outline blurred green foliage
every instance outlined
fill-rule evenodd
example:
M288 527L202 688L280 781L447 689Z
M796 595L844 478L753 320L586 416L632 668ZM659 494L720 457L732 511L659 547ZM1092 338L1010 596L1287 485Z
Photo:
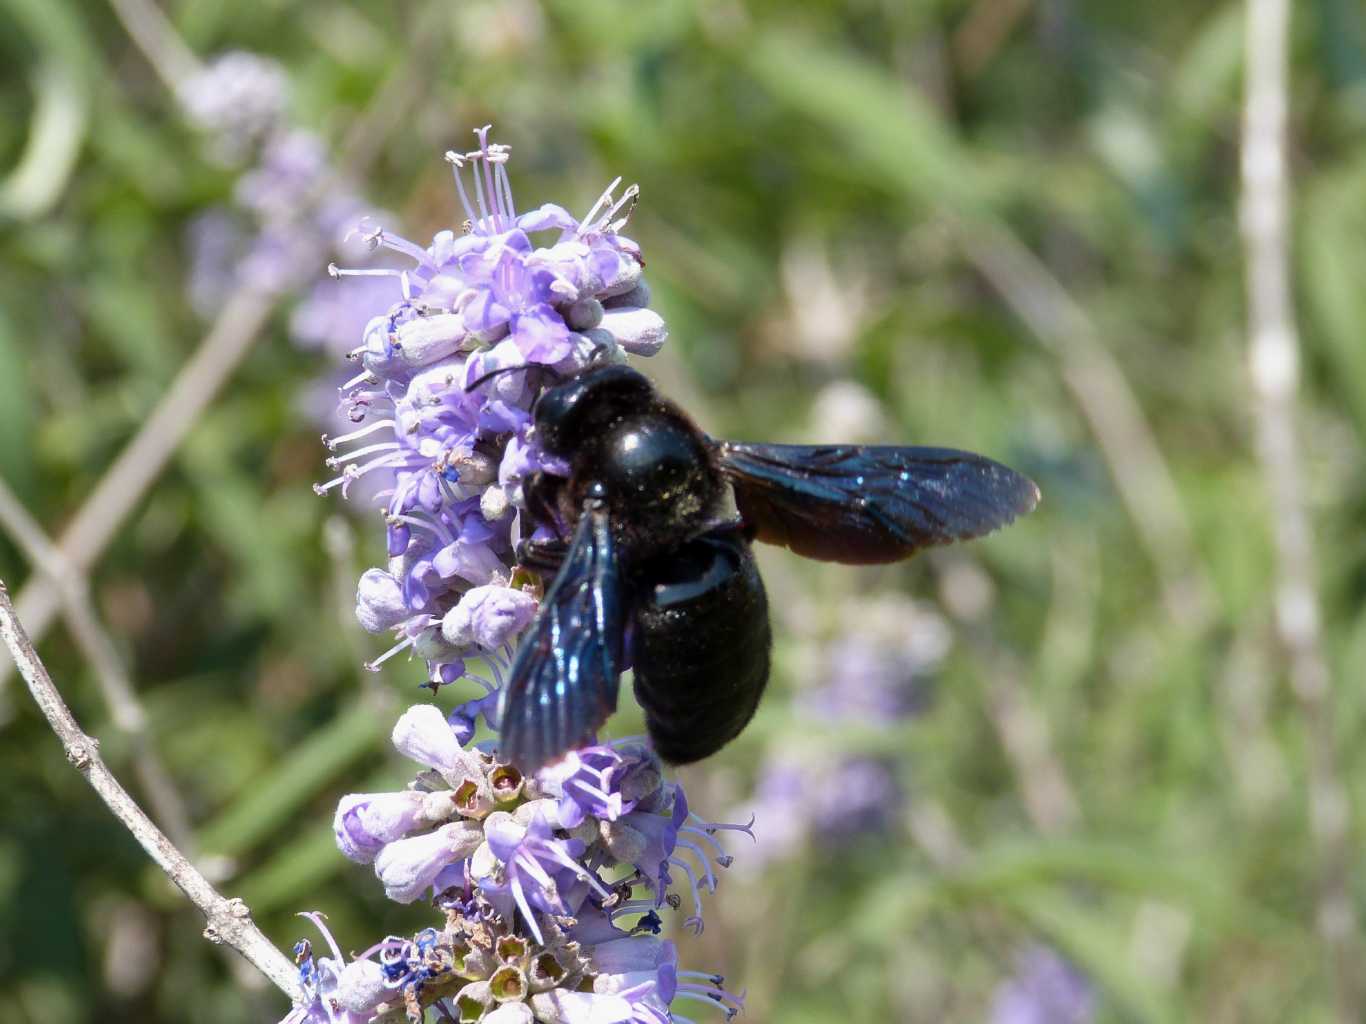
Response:
M687 777L694 804L717 816L746 798L766 750L785 744L895 751L913 811L895 833L834 852L819 843L759 873L725 878L704 937L680 942L688 965L726 970L761 1021L980 1021L1023 943L1052 943L1093 978L1103 1021L1320 1021L1332 1015L1327 959L1315 932L1304 729L1273 641L1269 526L1252 441L1236 213L1241 6L1002 0L624 3L613 0L515 0L389 5L283 0L252 4L172 0L168 13L195 54L248 48L281 61L292 76L295 120L337 143L391 75L407 75L417 99L385 132L362 186L415 239L447 226L457 207L440 154L489 120L513 150L512 179L521 206L552 200L583 212L615 173L642 185L633 227L673 341L648 369L715 434L782 440L823 437L814 402L830 383L853 380L880 400L889 440L950 444L995 454L1035 475L1047 498L1038 513L994 540L887 569L831 569L764 552L779 628L776 691L745 738ZM91 573L92 594L149 708L153 734L194 819L196 847L283 948L308 929L292 912L321 908L348 949L421 923L333 849L328 822L339 794L401 783L386 728L421 676L413 664L367 679L357 666L379 648L350 618L353 579L383 555L374 515L311 494L323 454L302 394L334 369L287 341L287 302ZM187 223L230 197L235 177L212 160L109 7L92 0L2 0L0 75L0 475L55 536L145 419L207 329L186 301ZM7 1021L275 1020L283 1002L199 938L201 922L105 813L12 681L4 690L0 778L0 1019ZM1354 0L1314 0L1296 6L1292 116L1297 284L1307 365L1302 407L1304 472L1318 536L1340 766L1356 809L1363 807L1366 637L1366 345L1366 15ZM791 715L804 647L839 628L835 610L863 595L898 590L941 604L959 628L930 713L891 731L820 730ZM1099 364L1127 381L1175 482L1191 548L1114 489L1136 437L1099 445L1081 398ZM1034 334L988 270L1002 237L1069 292L1091 329L1069 339ZM61 626L40 647L78 716L125 779L131 754ZM1071 798L1051 817L1030 800L1037 768L1060 772ZM17 593L33 570L0 535L0 574ZM1023 757L1002 739L1033 714L1048 730ZM935 827L951 828L961 854L935 855ZM1352 866L1355 916L1366 910L1360 858Z

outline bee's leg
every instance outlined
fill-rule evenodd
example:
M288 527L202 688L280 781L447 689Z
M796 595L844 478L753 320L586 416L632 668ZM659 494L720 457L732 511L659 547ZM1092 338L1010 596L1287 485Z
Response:
M563 533L563 524L559 509L561 493L566 482L565 478L556 476L540 471L536 471L524 480L522 487L523 495L527 510L533 521L550 527L559 533Z
M562 535L565 531L560 509L560 502L566 479L539 471L526 478L523 484L523 493L527 512L533 522L544 525ZM557 572L568 550L568 543L560 537L537 540L527 539L518 544L515 553L519 565L543 573Z
M561 566L568 551L568 542L557 538L544 540L525 540L518 544L515 552L518 565L541 573L550 574L557 572Z
M757 532L755 527L745 522L741 516L737 515L732 517L715 519L704 523L694 535L693 539L706 536L729 537L738 536L747 542L752 542Z

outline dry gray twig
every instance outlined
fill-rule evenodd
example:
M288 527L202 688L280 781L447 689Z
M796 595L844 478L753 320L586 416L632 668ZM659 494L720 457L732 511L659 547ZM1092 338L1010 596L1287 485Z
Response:
M1323 647L1311 525L1305 502L1295 418L1300 356L1290 280L1290 202L1286 148L1289 6L1288 0L1249 0L1247 5L1240 218L1245 254L1250 370L1259 452L1272 515L1276 557L1275 624L1288 661L1288 675L1307 733L1310 825L1317 857L1317 929L1333 961L1338 1018L1345 1023L1362 1020L1362 977L1351 881L1350 798L1340 776L1333 725L1333 682Z
M205 938L235 949L296 1003L302 998L297 971L289 958L273 945L255 925L244 902L222 896L152 822L99 758L97 741L83 732L37 655L16 614L5 585L0 580L0 638L9 651L38 706L63 745L69 762L82 774L113 813L164 872L206 916Z

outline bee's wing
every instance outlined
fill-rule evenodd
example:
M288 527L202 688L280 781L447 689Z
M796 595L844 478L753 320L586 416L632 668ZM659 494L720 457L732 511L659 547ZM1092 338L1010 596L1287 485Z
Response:
M563 561L515 655L500 703L501 754L527 774L563 753L587 742L616 708L625 623L624 588L606 511L588 509L582 514Z
M713 441L720 468L733 485L738 511L760 541L785 546L806 557L849 564L883 563L904 559L925 547L983 536L1033 509L1041 496L1035 484L1023 475L982 456L958 450L920 447L771 445Z

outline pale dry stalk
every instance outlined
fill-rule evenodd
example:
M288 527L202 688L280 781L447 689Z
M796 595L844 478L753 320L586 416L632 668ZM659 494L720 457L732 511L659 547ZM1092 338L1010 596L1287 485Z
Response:
M1272 516L1276 557L1275 626L1288 662L1288 676L1307 734L1309 820L1317 861L1317 929L1332 961L1338 1018L1345 1024L1362 1020L1362 971L1349 868L1351 859L1350 800L1340 775L1333 724L1333 680L1323 648L1311 524L1305 501L1295 417L1300 357L1290 279L1290 197L1286 148L1289 0L1249 0L1246 10L1245 90L1243 115L1241 224L1245 255L1250 374L1259 453Z

